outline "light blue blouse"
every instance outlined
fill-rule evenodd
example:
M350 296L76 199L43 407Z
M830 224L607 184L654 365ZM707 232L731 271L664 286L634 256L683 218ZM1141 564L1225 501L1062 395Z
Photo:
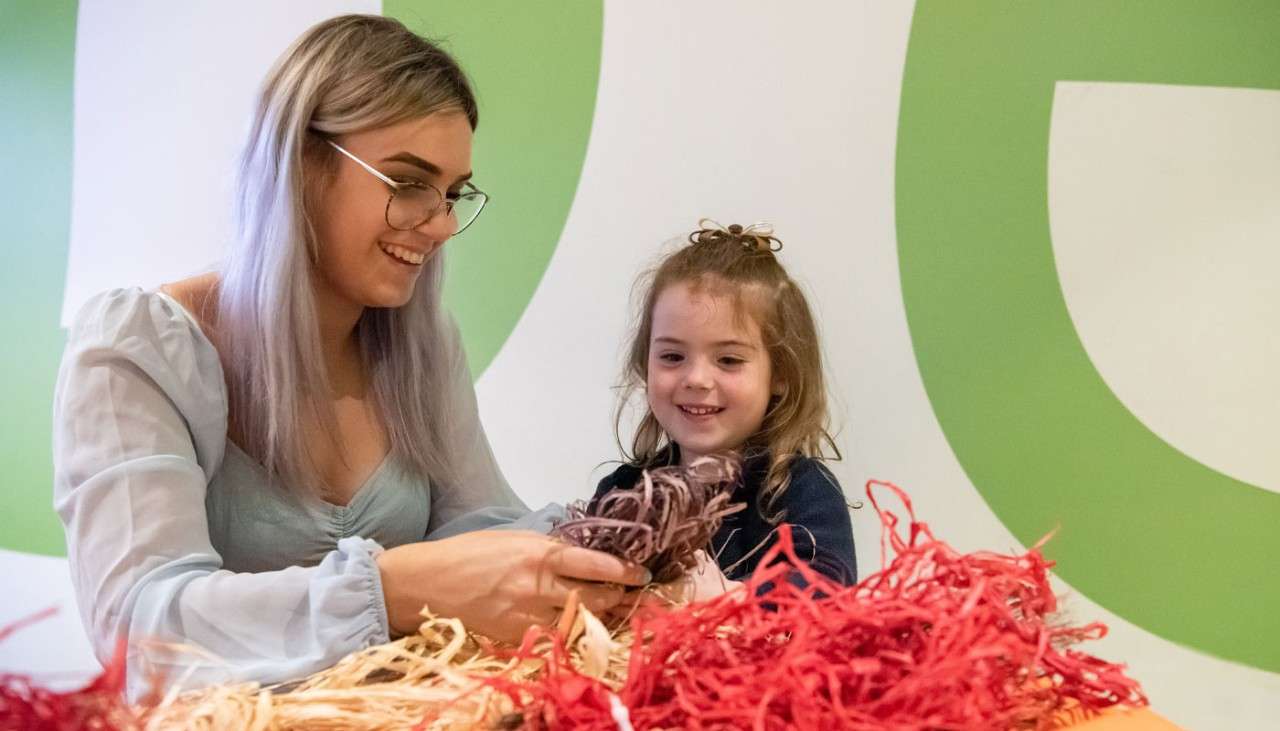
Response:
M131 289L106 292L87 302L72 325L57 383L54 410L54 504L66 528L70 566L82 618L100 660L110 659L119 638L128 636L130 694L145 691L151 668L187 685L248 680L271 682L290 679L327 667L351 651L388 641L388 624L375 557L386 547L489 528L522 528L546 531L563 512L554 504L532 514L506 484L480 426L473 388L462 357L442 402L451 403L461 468L457 486L417 480L389 455L345 506L333 505L304 490L290 489L268 481L264 468L227 439L227 393L218 354L190 314L166 294ZM455 327L450 327L449 347L462 351Z

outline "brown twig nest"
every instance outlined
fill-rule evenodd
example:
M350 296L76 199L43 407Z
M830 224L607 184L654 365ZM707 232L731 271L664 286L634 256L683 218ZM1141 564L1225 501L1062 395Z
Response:
M551 535L574 545L601 551L644 565L652 572L655 582L663 583L677 579L695 566L697 550L706 548L725 517L746 508L744 503L730 503L732 493L741 476L741 459L730 455L699 458L687 468L672 466L645 470L633 488L617 488L592 501L578 501L567 507L567 517L552 530Z

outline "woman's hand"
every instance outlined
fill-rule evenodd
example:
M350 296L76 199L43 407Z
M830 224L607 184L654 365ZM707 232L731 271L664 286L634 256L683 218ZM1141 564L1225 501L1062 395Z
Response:
M377 558L391 630L404 635L415 631L422 620L419 612L426 606L435 615L460 618L468 629L500 641L518 642L529 625L551 625L565 604L571 590L578 589L582 604L597 615L610 609L622 601L625 586L642 586L650 580L647 569L601 552L569 546L533 531L478 531L436 541L409 544L387 550Z

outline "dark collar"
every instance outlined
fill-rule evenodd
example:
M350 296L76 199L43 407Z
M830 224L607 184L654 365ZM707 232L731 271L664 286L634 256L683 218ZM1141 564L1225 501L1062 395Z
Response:
M767 476L770 465L770 460L768 451L754 452L743 461L743 476L734 491L740 491L746 488L754 494L759 486L763 484ZM650 463L649 468L677 465L680 463L680 450L677 444L667 444L655 457ZM639 468L634 476L639 479Z

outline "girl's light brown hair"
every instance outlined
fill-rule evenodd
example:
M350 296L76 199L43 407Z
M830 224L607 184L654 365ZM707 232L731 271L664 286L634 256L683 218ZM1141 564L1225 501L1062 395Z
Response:
M757 506L763 516L775 523L785 517L772 508L790 483L789 467L797 457L841 459L840 453L829 432L829 415L819 339L812 314L804 295L774 255L782 245L770 232L755 226L745 229L735 224L725 229L704 220L685 246L667 257L637 281L637 292L643 292L624 368L622 393L615 419L615 432L621 447L621 422L631 395L646 387L654 306L660 294L675 284L687 284L693 291L731 298L737 318L749 318L758 325L771 367L775 393L771 398L760 430L741 448L745 458L768 455L768 468ZM647 404L626 458L640 467L652 466L671 441Z

